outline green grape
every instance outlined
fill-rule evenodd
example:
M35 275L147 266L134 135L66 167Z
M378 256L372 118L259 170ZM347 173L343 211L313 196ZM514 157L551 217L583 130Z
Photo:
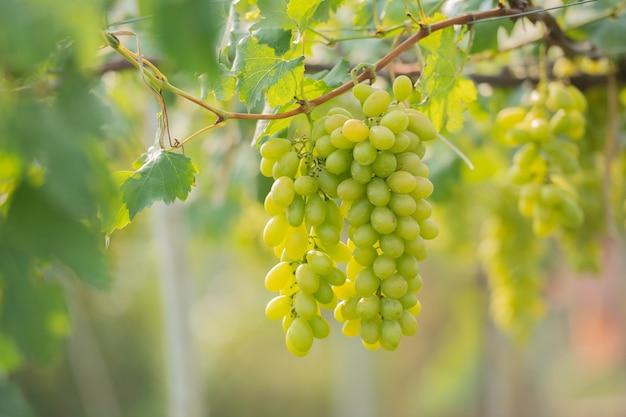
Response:
M298 316L303 318L307 320L311 319L317 315L318 305L316 300L313 294L307 293L302 291L298 291L294 297L293 303L293 307Z
M364 319L371 319L379 315L380 310L380 306L379 297L376 295L369 295L371 296L362 297L358 302L356 308L356 312L359 318Z
M284 154L291 150L292 144L288 139L278 138L271 138L266 141L262 144L260 148L260 152L261 156L267 159L277 160Z
M313 226L318 226L322 224L325 219L326 209L324 200L319 194L315 193L308 197L305 206L305 218L307 223Z
M342 132L345 137L349 140L353 142L361 142L368 138L369 134L369 128L366 123L362 120L354 119L348 119L344 124L342 128Z
M428 198L432 193L434 191L434 187L432 183L428 178L417 176L415 176L416 184L414 189L409 193L416 201L422 199Z
M404 252L404 241L398 234L394 233L382 235L379 237L380 246L384 254L394 259L400 257Z
M528 111L523 107L519 106L517 107L508 107L503 109L499 111L496 117L496 123L499 128L506 130L512 129L521 122L523 121Z
M350 225L358 227L366 223L369 223L372 211L374 209L374 205L370 203L369 199L365 198L361 198L353 203L348 211L347 215L347 219Z
M316 292L319 288L320 280L318 274L314 270L312 266L307 263L303 263L298 266L295 273L296 282L300 288L301 291L312 294Z
M397 272L401 275L406 279L417 276L419 272L419 264L415 256L405 252L396 259L396 264Z
M409 118L405 111L398 110L394 110L387 113L381 118L380 122L380 126L384 126L390 130L395 134L398 134L408 129L409 123Z
M549 122L551 131L553 135L558 135L566 133L570 128L572 122L571 121L569 114L565 109L561 108L552 115Z
M405 310L402 314L398 321L400 325L403 335L408 336L412 336L416 334L418 330L418 324L416 318L412 314Z
M372 210L371 221L371 227L377 232L381 234L386 234L394 232L396 228L397 222L396 216L392 210L387 207L376 207Z
M400 342L402 337L402 330L400 324L397 320L383 320L381 328L381 338L384 343L382 346L390 350L396 349Z
M344 114L334 114L327 117L324 122L324 126L326 133L330 134L337 129L339 129L343 126L345 122L351 118Z
M396 320L400 318L403 312L403 307L400 301L396 299L385 297L380 298L380 312L383 319L388 320Z
M357 230L351 235L351 239L357 247L365 247L370 246L377 242L379 237L379 232L375 229L373 224L367 223L355 229ZM376 211L377 207L372 212Z
M369 131L369 141L376 149L381 150L385 150L389 149L394 146L395 140L395 132L394 132L385 126L379 125L381 126L372 126Z
M352 296L343 302L338 304L338 308L340 308L342 316L347 320L355 320L359 318L357 312L357 306L359 301L361 297L357 296Z
M585 112L588 106L586 98L582 92L575 86L571 84L567 86L567 90L570 95L572 99L572 110L579 112Z
M397 171L403 171L408 172L413 175L418 175L417 168L423 163L419 157L415 153L409 152L404 152L396 155L397 167Z
M420 261L426 258L427 254L426 247L424 239L420 236L419 238L412 240L405 240L405 252L416 257L417 260Z
M335 200L326 200L325 203L326 217L326 221L328 222L340 230L343 228L344 222L344 218L338 205Z
M409 194L405 194L391 193L390 199L388 205L389 208L398 216L408 216L412 215L415 211L417 206L415 199Z
M568 113L570 121L570 126L566 133L569 138L575 140L582 138L585 132L585 119L582 113L576 110L573 110Z
M389 278L385 279L381 282L381 288L382 292L386 297L393 298L397 299L401 297L407 292L408 288L408 284L406 279L402 276L398 274L392 274Z
M359 324L359 332L363 341L367 343L372 344L377 343L381 335L381 323L379 318L374 317L370 319L362 319Z
M294 180L294 191L298 194L302 196L308 196L312 194L317 192L318 188L318 183L316 179L308 175L304 175L299 177Z
M342 327L342 333L347 337L353 337L358 335L360 331L360 325L361 321L360 319L356 319L354 320L347 320Z
M352 257L361 265L366 266L372 266L375 261L379 255L376 249L370 246L366 247L355 247L352 253Z
M377 89L369 85L360 83L354 86L352 90L353 96L362 103Z
M272 176L276 179L284 176L292 178L295 178L300 164L300 160L296 151L289 151L281 156L274 165L272 171Z
M413 307L418 304L418 300L415 294L407 290L407 291L403 296L398 299L403 309L407 310ZM408 280L407 283L408 285Z
M328 110L327 115L329 117L336 114L345 116L346 117L351 118L353 117L350 111L343 107L339 107L337 106Z
M356 144L353 150L353 156L355 161L362 165L368 165L372 164L375 160L378 154L377 150L374 146L370 141L364 141Z
M375 160L372 164L372 169L374 174L378 177L383 179L389 177L392 173L396 171L397 167L397 160L394 154L388 151L380 151L377 156Z
M375 274L371 268L367 268L359 272L354 282L355 292L357 296L362 297L370 296L376 292L381 284L380 278Z
M262 157L260 162L260 166L259 166L261 174L266 177L272 177L273 175L273 168L276 162L277 161L273 159L269 159Z
M431 121L425 114L413 109L407 109L406 111L409 118L409 124L408 129L417 135L422 142L429 141L437 138L438 134L436 129Z
M394 154L398 154L403 152L408 149L412 146L412 142L410 134L419 142L419 138L411 132L403 132L395 134L394 145L388 151Z
M270 218L266 224L263 233L263 239L265 243L269 246L273 247L277 246L285 239L288 229L288 225L285 214L279 214Z
M546 142L552 138L550 123L548 120L542 117L538 117L532 119L529 124L528 131L532 139L537 142Z
M408 291L412 293L417 293L421 290L422 286L422 278L419 274L415 276L410 278L406 277L408 285Z
M286 208L276 205L272 199L271 197L271 193L268 193L264 201L264 208L267 214L271 215L272 216L286 212Z
M307 229L303 224L299 227L288 227L285 239L285 247L284 252L287 257L292 260L301 259L307 251L309 242Z
M322 275L326 275L330 273L333 269L333 262L328 254L320 250L309 250L306 254L306 258L307 262L311 267L316 274Z
M530 167L535 160L539 155L539 149L536 143L527 143L518 149L515 153L513 159L514 164L522 168L526 168Z
M319 189L327 195L332 198L336 198L337 196L336 192L338 186L342 179L337 175L330 172L326 169L324 169L319 173L318 180Z
M399 170L390 175L386 180L387 184L393 193L409 193L416 187L417 183L415 176L408 172Z
M365 100L362 106L363 114L367 117L371 118L380 116L387 108L391 101L391 96L386 91L382 90L376 90L371 93Z
M325 158L329 156L333 152L337 149L332 143L329 135L324 135L316 140L314 147L315 150L318 155Z
M377 177L373 177L367 185L366 190L367 197L371 203L375 206L380 207L386 206L390 199L391 195L389 188L384 180Z
M430 240L436 238L439 233L439 229L437 225L433 220L429 218L430 219L426 219L419 223L420 229L420 236L426 240Z
M328 337L330 333L330 327L326 319L318 315L312 319L308 320L308 324L309 324L313 333L314 338L322 339Z
M386 279L393 275L396 269L396 264L395 259L384 252L376 257L371 268L376 276L382 279Z
M286 176L284 176L275 180L272 186L270 191L273 202L277 205L281 207L288 207L292 202L294 198L295 192L293 181L292 179Z
M356 143L350 140L342 134L342 128L336 128L330 135L330 140L332 145L338 149L342 149L347 150L353 149Z
M332 302L335 296L331 286L325 281L321 280L319 284L319 288L314 294L314 296L319 303L324 304L328 304Z
M293 346L297 351L305 353L309 351L312 345L314 336L311 327L306 319L302 317L298 317L293 320L286 333L286 338L287 346Z
M337 190L337 194L339 198L345 201L352 201L362 198L366 193L366 186L357 182L352 178L347 178L339 184Z
M350 174L353 179L357 182L361 184L367 184L371 179L374 174L373 169L370 165L361 165L356 161L352 161L350 169Z
M322 277L325 281L331 285L336 286L342 286L346 280L346 276L344 272L339 268L333 267L331 271L327 274L323 275Z
M266 306L265 310L265 314L268 319L273 320L281 320L290 313L292 304L292 298L288 296L281 295L274 298L269 301Z
M345 150L341 149L337 149L327 157L326 162L326 168L330 173L335 174L341 174L349 170L352 161L352 157L351 153Z
M554 81L548 84L548 96L545 103L546 107L550 110L555 112L560 109L566 109L570 108L575 104L574 99L566 87L562 82Z
M290 262L280 262L272 268L266 275L265 280L265 285L266 289L272 292L276 292L279 291L289 283L294 281L295 277Z
M425 146L421 141L419 137L413 132L407 130L400 135L406 136L409 140L409 143L405 150L396 149L396 144L389 150L395 153L401 153L407 151L415 154L422 158L426 150ZM398 134L396 140L398 143Z
M305 208L305 203L304 198L299 195L296 195L286 211L286 217L287 221L292 227L296 227L302 224L304 220Z
M411 95L413 91L413 83L409 77L405 75L400 75L394 80L392 88L393 88L393 92L394 96L397 101L403 101L408 99Z
M417 220L410 216L401 216L396 218L397 223L395 231L402 239L407 240L412 240L418 237L420 232L419 224Z
M573 199L567 195L562 195L560 203L558 207L558 211L561 216L561 222L565 225L569 227L579 227L582 223L584 219L584 214L578 203Z
M323 245L334 245L340 241L341 234L341 230L335 225L331 223L326 219L322 224L314 228L315 234L319 239Z

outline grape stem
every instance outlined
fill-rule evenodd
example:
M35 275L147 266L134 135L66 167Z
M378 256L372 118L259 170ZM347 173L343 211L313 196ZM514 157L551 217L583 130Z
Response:
M462 161L470 168L468 169L474 170L475 168L473 164L469 158L458 148L451 142L449 140L439 133L438 132L437 137L455 153L459 156Z

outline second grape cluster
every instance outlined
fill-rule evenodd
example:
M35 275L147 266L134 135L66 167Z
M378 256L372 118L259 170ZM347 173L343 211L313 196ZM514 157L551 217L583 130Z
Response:
M353 114L343 108L334 107L312 125L309 133L291 139L271 138L261 145L261 172L275 180L264 205L270 217L264 232L264 239L280 261L266 276L266 288L279 294L267 304L266 315L272 319L282 319L288 349L295 355L306 355L314 339L328 336L329 326L319 308L334 309L334 318L343 324L343 333L348 336L360 335L366 348L396 350L403 335L413 335L417 330L416 316L422 308L416 296L422 285L418 262L426 257L425 240L436 238L439 229L431 218L431 205L425 200L433 192L433 185L428 178L429 170L422 160L425 152L425 143L439 136L430 120L422 113L403 104L413 92L413 84L407 76L400 76L393 82L393 93L364 84L356 84L352 94L361 104L360 114Z

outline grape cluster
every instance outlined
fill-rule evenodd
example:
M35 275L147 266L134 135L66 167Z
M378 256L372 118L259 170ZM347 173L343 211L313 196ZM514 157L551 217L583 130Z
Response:
M404 101L413 93L413 84L407 76L400 76L393 82L393 96L386 91L364 84L356 84L352 94L361 104L361 113L353 114L343 108L332 108L312 125L310 134L295 140L271 138L261 146L261 172L276 179L264 204L270 217L262 237L281 261L267 274L265 287L280 294L267 305L267 317L283 320L289 350L296 355L307 354L315 337L326 337L329 325L320 314L320 308L334 308L335 319L343 323L343 334L350 336L360 335L366 348L396 350L403 335L413 335L417 330L416 316L422 307L416 296L422 284L418 263L426 257L425 240L436 238L439 229L431 218L432 209L426 199L433 192L433 185L428 178L429 170L422 160L426 149L424 143L439 136L432 123L423 113L405 106ZM348 236L346 243L341 242L345 222ZM345 274L336 264L347 263Z
M513 157L513 164L509 172L509 176L513 184L520 186L519 203L519 211L523 216L531 218L534 232L538 236L546 236L559 226L576 227L582 223L583 215L575 189L566 178L580 170L578 159L579 152L578 141L585 135L585 119L584 115L587 105L585 97L575 86L566 84L562 81L552 81L546 85L542 84L530 94L530 107L519 106L505 108L497 114L497 126L505 132L504 139L507 144L518 147Z

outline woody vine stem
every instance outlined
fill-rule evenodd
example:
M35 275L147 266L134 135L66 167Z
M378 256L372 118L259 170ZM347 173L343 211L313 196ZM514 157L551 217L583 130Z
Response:
M212 105L178 88L169 82L156 66L142 56L138 47L138 54L125 47L119 40L117 36L137 36L129 31L107 32L105 37L109 46L142 72L142 79L158 94L165 90L177 95L197 105L214 114L217 118L213 124L202 129L181 141L175 141L172 148L178 148L203 133L214 128L222 126L228 119L268 120L283 119L310 112L314 108L350 90L355 84L374 78L376 74L387 66L395 59L419 41L437 31L456 25L470 25L482 21L503 18L515 18L546 11L542 9L528 10L521 8L508 8L500 3L498 7L485 11L467 14L447 19L428 25L420 23L420 30L392 49L373 65L367 65L364 70L347 82L322 96L309 100L303 97L297 101L300 105L292 110L281 113L248 113L230 112ZM163 114L167 114L163 100L159 100Z

